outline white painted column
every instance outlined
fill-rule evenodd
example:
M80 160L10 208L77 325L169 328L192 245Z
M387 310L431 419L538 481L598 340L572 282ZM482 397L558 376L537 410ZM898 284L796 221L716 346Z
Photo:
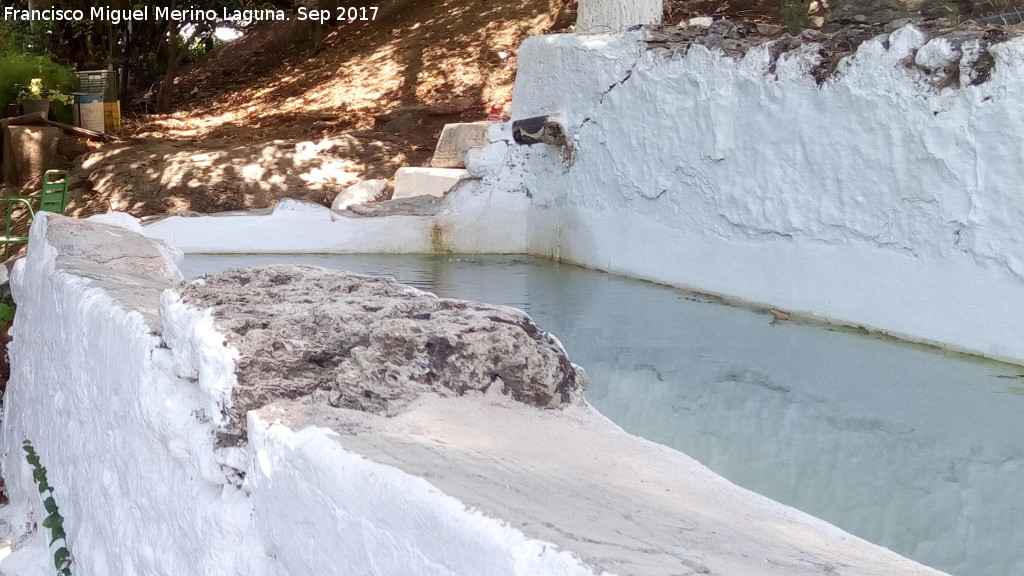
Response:
M657 24L661 22L663 7L663 0L579 0L578 15L574 32L582 33L615 32L634 25L645 24Z

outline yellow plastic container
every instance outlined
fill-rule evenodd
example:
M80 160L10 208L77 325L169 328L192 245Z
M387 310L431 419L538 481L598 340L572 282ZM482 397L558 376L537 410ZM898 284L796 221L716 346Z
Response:
M104 102L104 122L105 132L110 133L116 133L120 131L121 125L120 104L118 99L112 102Z

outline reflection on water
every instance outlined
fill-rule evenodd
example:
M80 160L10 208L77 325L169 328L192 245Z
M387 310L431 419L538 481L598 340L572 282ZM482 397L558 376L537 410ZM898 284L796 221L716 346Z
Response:
M440 295L511 305L527 310L542 327L554 333L591 376L590 403L626 430L683 451L738 484L825 519L857 535L957 576L996 576L1024 573L1024 395L1024 368L960 356L843 331L786 322L770 326L771 316L706 301L667 287L522 256L333 255L197 256L187 257L182 269L190 276L234 266L298 262L389 276Z

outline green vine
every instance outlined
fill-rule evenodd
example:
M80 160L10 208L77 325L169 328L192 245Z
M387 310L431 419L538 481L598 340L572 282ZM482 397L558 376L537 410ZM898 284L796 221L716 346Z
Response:
M59 514L58 506L53 495L53 490L48 482L46 468L41 465L40 459L29 440L25 440L23 446L26 456L26 460L33 469L33 478L38 487L39 493L44 498L43 503L47 515L42 524L43 528L48 528L51 533L51 540L49 545L52 549L54 544L58 544L58 548L54 552L54 565L57 570L57 576L71 576L72 555L67 547L66 534L63 527L64 518Z

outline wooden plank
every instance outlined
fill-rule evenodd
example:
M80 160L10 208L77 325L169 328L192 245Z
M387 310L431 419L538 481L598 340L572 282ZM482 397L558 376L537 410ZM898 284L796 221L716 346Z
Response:
M27 125L34 124L42 124L56 127L66 132L96 140L107 142L120 141L118 137L100 132L95 131L58 122L52 121L46 118L42 112L36 112L6 119L0 121L0 125L5 126Z

